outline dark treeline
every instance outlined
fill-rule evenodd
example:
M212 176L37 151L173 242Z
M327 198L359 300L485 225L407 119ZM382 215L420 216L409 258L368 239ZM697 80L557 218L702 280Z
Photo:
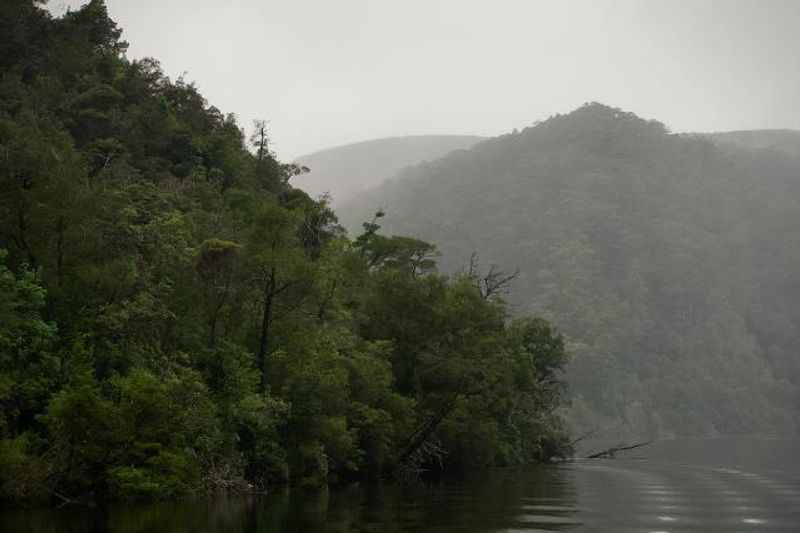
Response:
M192 84L166 78L155 59L129 61L120 31L99 0L57 19L32 0L7 0L0 5L0 417L0 498L22 500L172 496L224 489L249 490L287 481L315 485L331 480L537 461L565 452L565 435L555 411L562 393L557 377L565 358L563 340L542 319L509 319L505 303L493 292L501 278L472 270L451 278L435 272L435 247L411 238L382 236L375 217L355 240L348 239L325 200L315 201L288 183L304 169L275 160L262 123L248 141L234 118L208 105Z
M407 170L341 209L346 227L376 206L385 206L384 228L438 244L443 271L457 271L476 249L485 260L521 270L508 301L515 312L540 314L557 325L571 344L567 376L571 402L570 415L576 434L596 429L612 434L660 436L750 433L794 433L800 428L800 245L800 133L787 131L744 132L707 136L671 134L663 124L594 102L521 131L480 142L474 147Z

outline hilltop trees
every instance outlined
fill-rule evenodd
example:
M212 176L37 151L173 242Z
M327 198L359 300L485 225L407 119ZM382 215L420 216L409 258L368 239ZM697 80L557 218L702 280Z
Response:
M325 199L313 200L289 182L307 169L278 162L268 148L266 128L262 122L250 150L235 119L210 106L191 83L166 78L155 59L128 61L122 54L126 46L102 1L95 0L57 20L31 2L13 2L13 16L2 16L0 104L0 499L161 498L209 490L252 490L285 481L316 485L335 479L388 475L413 462L414 467L443 469L546 459L563 450L563 429L552 413L558 397L553 379L563 362L563 347L549 328L510 322L501 299L484 297L471 277L447 277L436 271L434 246L417 239L383 236L374 222L353 242L347 237ZM418 453L436 448L436 456Z

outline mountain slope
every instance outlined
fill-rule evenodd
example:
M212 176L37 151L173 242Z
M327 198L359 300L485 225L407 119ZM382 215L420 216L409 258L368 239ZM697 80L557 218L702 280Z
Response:
M474 251L484 263L520 270L511 302L519 312L534 312L550 318L571 338L574 357L569 374L573 395L572 418L578 426L620 426L636 432L699 434L797 430L800 380L800 305L800 163L774 150L752 149L714 138L670 134L662 124L598 104L589 104L567 115L557 116L524 131L487 140L472 148L411 168L340 209L343 224L355 229L379 207L387 211L383 222L385 232L408 234L436 243L442 253L442 264L452 272L465 267Z
M353 196L379 184L396 173L404 167L425 161L437 159L452 151L469 148L482 139L480 137L463 135L420 135L416 136L395 137L373 140L341 146L316 152L297 158L296 163L309 167L311 171L294 179L292 184L315 197L329 192L334 205L339 205Z

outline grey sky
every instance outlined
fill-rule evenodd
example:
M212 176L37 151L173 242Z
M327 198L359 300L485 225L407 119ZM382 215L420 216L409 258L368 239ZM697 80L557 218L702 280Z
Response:
M106 0L112 16L124 28L131 58L156 56L171 77L186 72L212 104L227 112L234 112L246 128L255 117L269 120L275 149L283 160L333 145L385 136L432 133L499 134L595 100L663 121L676 132L766 128L800 128L800 0L574 0L528 1L416 0L240 0ZM54 12L84 3L78 0L49 0Z

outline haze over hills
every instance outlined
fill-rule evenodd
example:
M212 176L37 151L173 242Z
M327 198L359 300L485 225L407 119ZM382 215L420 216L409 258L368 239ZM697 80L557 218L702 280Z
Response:
M778 152L795 158L800 159L800 131L781 129L773 130L755 130L724 132L708 134L711 139L719 143L729 143L744 148L759 150L768 150Z
M469 148L482 139L482 137L465 135L419 135L385 138L345 145L316 152L297 158L296 163L308 167L311 172L296 177L293 181L293 185L316 197L327 193L331 195L333 205L340 205L359 193L378 185L401 170L405 166L417 164L423 161L437 159L452 151Z
M588 104L569 114L556 116L520 132L489 139L469 149L415 166L345 204L338 214L346 227L356 229L380 207L387 215L380 221L386 234L412 235L435 243L442 253L440 264L450 272L462 270L476 251L484 267L495 264L507 270L520 269L510 299L517 312L544 315L570 337L574 356L568 375L573 396L571 419L578 428L621 428L628 432L664 435L797 431L800 407L800 306L800 160L796 159L798 131L737 132L705 135L672 135L663 124L599 104Z

